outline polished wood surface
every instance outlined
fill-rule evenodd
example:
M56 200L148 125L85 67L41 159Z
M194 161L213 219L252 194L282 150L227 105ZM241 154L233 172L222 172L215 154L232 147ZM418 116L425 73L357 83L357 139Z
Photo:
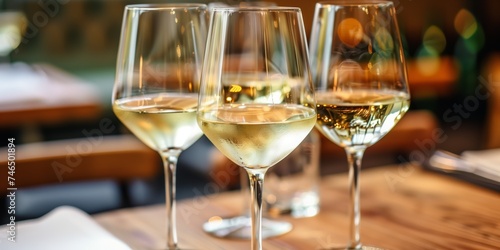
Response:
M389 249L497 249L500 245L500 196L498 192L473 185L450 177L427 171L413 165L402 165L363 170L360 177L361 187L361 238L363 243ZM279 218L292 222L295 228L286 235L264 240L264 249L320 249L336 246L343 246L348 240L348 223L347 215L348 195L347 174L339 174L323 177L321 185L321 211L316 217L296 219L285 216ZM238 191L204 196L179 202L177 207L180 248L185 249L231 249L250 249L250 241L219 239L209 236L202 231L202 224L213 216L227 217L240 214L243 209L243 198ZM164 205L151 206L121 210L95 215L95 220L134 249L161 249L165 243L165 216Z

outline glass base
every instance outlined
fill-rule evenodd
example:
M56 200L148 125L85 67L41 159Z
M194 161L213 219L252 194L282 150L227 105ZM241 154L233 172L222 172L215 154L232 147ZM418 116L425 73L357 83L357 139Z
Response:
M214 220L206 222L203 226L203 230L207 233L213 236L218 238L237 239L251 239L251 218L247 216L236 216L238 217L227 218L223 218L219 220ZM262 222L262 238L264 239L276 236L282 235L292 230L292 224L288 222L271 220L263 217Z

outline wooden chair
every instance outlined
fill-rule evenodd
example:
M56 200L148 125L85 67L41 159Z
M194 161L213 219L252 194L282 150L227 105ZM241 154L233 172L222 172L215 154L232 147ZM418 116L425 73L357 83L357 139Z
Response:
M12 176L14 185L9 186L7 175L0 184L0 191L2 195L11 187L19 188L40 186L52 184L52 185L83 181L106 180L114 180L123 184L123 194L126 194L125 185L129 180L152 178L161 171L161 162L157 153L146 146L132 135L120 135L116 136L107 136L40 142L15 145L15 170ZM8 166L8 147L0 148L0 165ZM6 167L2 174L8 174Z

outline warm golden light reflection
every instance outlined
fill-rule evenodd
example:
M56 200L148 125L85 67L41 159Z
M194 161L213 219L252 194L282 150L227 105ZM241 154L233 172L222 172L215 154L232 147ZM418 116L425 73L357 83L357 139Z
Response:
M434 25L431 25L425 32L423 38L423 47L428 51L434 51L437 53L442 53L446 47L446 38L442 30L438 27Z
M177 45L176 50L176 54L179 59L181 56L181 49L179 45Z
M456 30L464 39L468 39L469 38L476 32L478 28L478 24L475 17L474 16L471 12L466 9L461 9L457 14L455 17L454 22L454 26Z
M435 75L440 67L440 59L439 55L436 51L432 50L427 50L424 48L422 48L419 53L419 54L416 59L416 62L417 68L422 75L427 76Z
M240 92L242 89L242 87L238 85L231 85L230 89L229 90L230 92L235 93Z
M358 45L361 41L363 37L364 31L363 33L363 28L361 24L357 19L353 18L347 18L343 20L342 20L338 26L337 33L341 42L348 46L352 48Z
M219 216L213 216L209 218L208 221L211 222L217 222L221 223L222 222L222 218Z

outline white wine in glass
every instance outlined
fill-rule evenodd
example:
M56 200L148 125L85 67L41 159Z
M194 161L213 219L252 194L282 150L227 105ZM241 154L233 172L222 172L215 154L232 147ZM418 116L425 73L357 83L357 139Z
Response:
M224 89L224 99L229 100L234 104L239 103L245 103L251 100L256 103L260 102L264 103L272 99L276 101L284 99L287 95L289 90L286 86L283 89L281 85L287 85L288 82L278 79L269 79L265 75L247 74L241 74L227 75L221 82ZM243 204L244 212L240 215L232 217L221 218L220 220L209 220L203 226L203 230L211 235L221 238L238 239L251 239L251 219L248 203L244 200ZM268 218L263 218L262 225L262 238L264 239L285 234L292 230L293 226L290 222ZM242 198L245 200L249 193L248 184L248 178L244 169L241 169L240 174ZM247 34L241 33L240 35L248 38Z
M293 151L309 133L316 123L316 106L309 67L306 38L300 9L289 7L213 7L201 77L200 96L197 115L199 126L211 142L229 159L246 170L250 181L252 230L251 241L251 250L262 250L262 197L265 172ZM252 23L244 32L246 39L239 39L244 23Z
M113 111L123 124L137 137L149 147L159 152L163 160L165 173L167 228L167 249L178 249L176 226L175 199L175 177L178 158L182 151L190 146L202 136L202 132L197 124L196 115L201 67L206 38L206 6L202 4L145 4L141 5L126 5L125 10L118 54L115 84L112 99Z
M347 246L340 249L378 249L361 245L359 232L360 220L359 175L363 155L366 148L377 142L392 129L409 109L410 98L404 53L393 3L389 1L373 0L336 0L327 2L320 2L316 4L310 41L311 66L316 95L318 117L316 126L321 133L334 143L344 148L346 152L349 166L350 198L350 240Z

